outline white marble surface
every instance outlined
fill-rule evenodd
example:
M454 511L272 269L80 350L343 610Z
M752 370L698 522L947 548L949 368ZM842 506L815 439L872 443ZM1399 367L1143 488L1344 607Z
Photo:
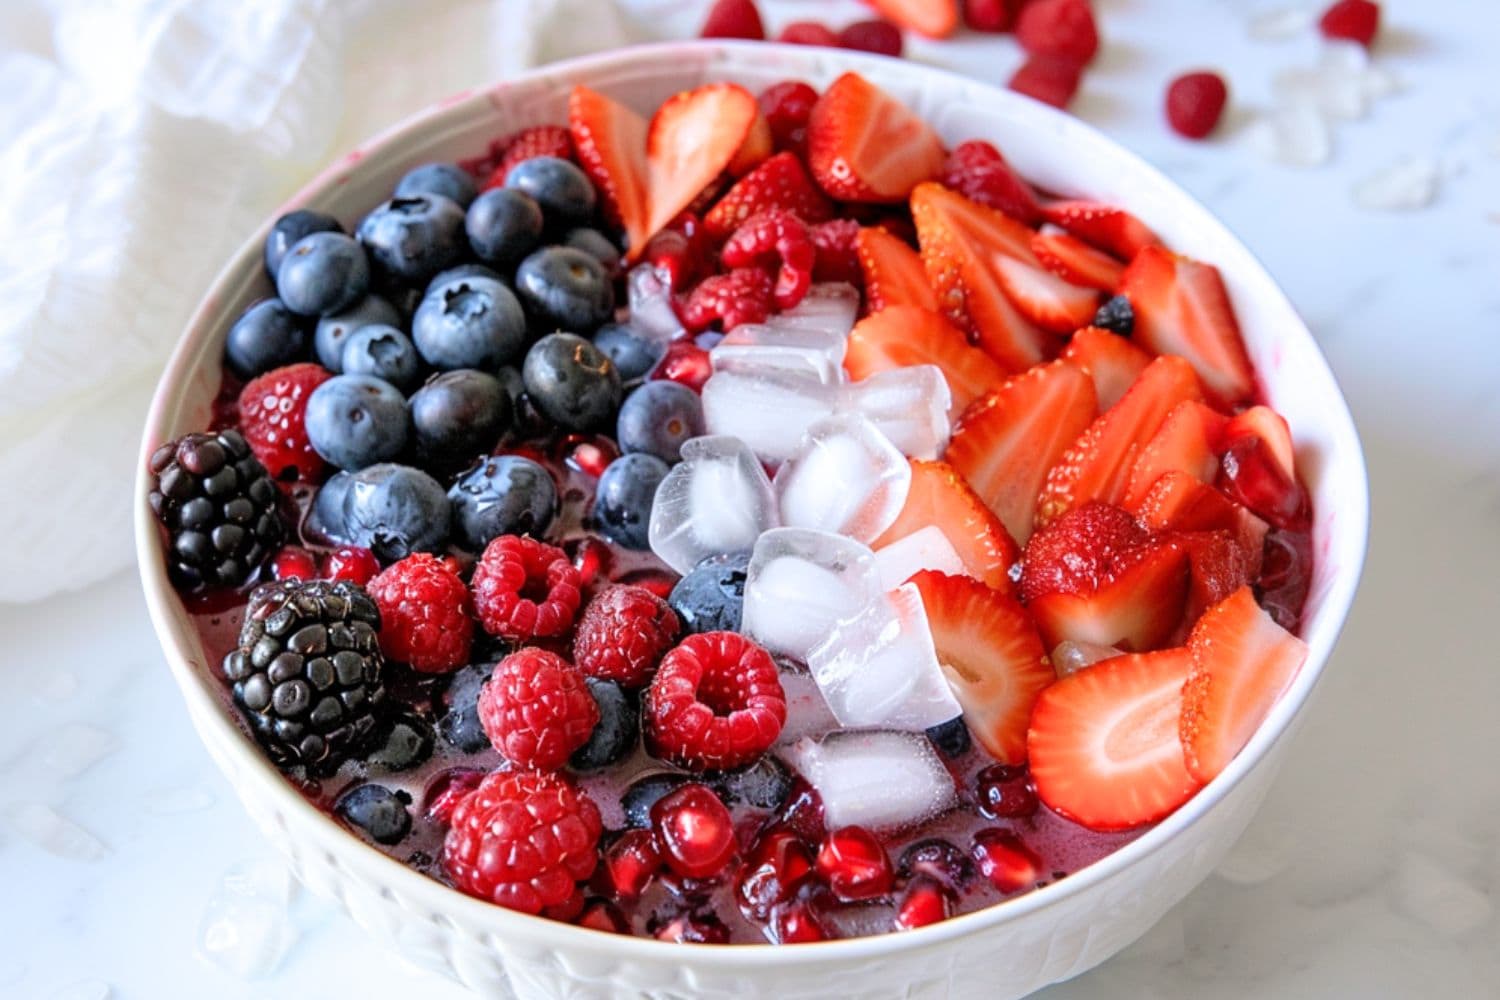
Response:
M1181 0L1097 0L1108 44L1075 110L1167 170L1230 224L1263 259L1307 317L1349 395L1370 459L1375 529L1362 593L1295 754L1249 834L1227 863L1145 939L1099 970L1043 993L1048 999L1500 997L1500 790L1495 753L1500 681L1491 629L1500 606L1500 395L1500 99L1495 96L1500 17L1489 0L1393 3L1379 58L1409 85L1366 120L1340 126L1331 163L1308 171L1267 165L1245 150L1243 130L1202 146L1174 140L1158 122L1160 89L1175 70L1208 63L1228 72L1240 109L1266 101L1274 72L1317 58L1311 36L1276 44L1250 41L1244 25L1257 4ZM28 998L306 997L315 996L459 998L461 991L376 950L328 903L300 896L291 905L295 940L270 976L247 983L194 956L202 908L227 868L271 857L193 737L151 634L135 577L123 574L82 593L27 607L0 607L0 997ZM1406 156L1436 156L1445 172L1434 205L1417 213L1373 214L1353 204L1355 182ZM1002 81L1017 59L1012 41L972 38L918 52L922 57ZM82 860L51 855L23 836L21 826L46 805L98 838L74 845ZM696 5L668 0L630 0L663 34L688 32ZM861 10L855 3L767 2L774 24L809 11L836 22ZM78 774L64 750L91 746L99 758Z

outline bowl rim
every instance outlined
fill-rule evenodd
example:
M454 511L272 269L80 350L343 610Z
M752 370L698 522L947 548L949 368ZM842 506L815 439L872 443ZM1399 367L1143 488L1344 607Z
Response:
M193 312L156 386L145 423L135 483L134 528L137 564L152 624L194 721L210 718L242 764L230 784L247 775L286 810L311 823L322 840L352 853L349 861L388 880L435 913L458 911L468 922L523 939L547 938L547 945L654 962L692 956L692 964L726 969L771 964L791 966L887 957L939 946L1036 913L1108 881L1175 841L1231 791L1289 732L1317 685L1348 616L1363 571L1369 536L1369 484L1362 446L1343 392L1310 330L1261 262L1237 236L1193 196L1143 157L1071 115L1003 88L946 69L886 57L765 42L694 40L635 45L543 65L501 81L462 92L415 112L362 143L355 152L333 160L255 230L223 266ZM301 796L227 713L218 691L210 689L210 666L197 669L180 640L169 602L180 601L166 576L157 526L147 501L150 484L149 459L179 407L180 387L188 384L205 337L220 315L219 304L248 267L261 267L261 245L276 215L337 184L360 158L469 115L507 88L551 79L560 87L578 73L640 63L671 65L678 59L709 57L706 69L729 54L771 55L790 64L821 59L847 70L899 71L914 79L926 78L944 87L978 90L1013 114L1051 132L1065 132L1132 166L1193 209L1240 251L1275 301L1298 321L1277 339L1306 339L1322 375L1338 392L1322 414L1331 436L1348 441L1355 487L1339 510L1339 531L1359 536L1342 575L1330 582L1321 613L1336 622L1247 745L1219 775L1179 809L1135 839L1063 879L978 910L911 931L789 946L766 943L685 946L643 937L606 933L512 911L464 894L367 845Z

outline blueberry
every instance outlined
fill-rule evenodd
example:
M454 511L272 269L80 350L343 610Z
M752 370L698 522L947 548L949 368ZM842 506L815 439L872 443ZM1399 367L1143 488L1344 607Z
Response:
M439 369L494 369L516 357L523 348L527 333L525 316L513 293L499 281L476 277L459 279L429 290L415 314L412 325L413 339L423 358Z
M393 193L396 198L406 198L429 194L446 197L465 209L475 200L477 191L474 180L468 173L452 163L434 162L416 167L403 176L396 186Z
M410 432L410 420L407 403L402 394L389 383L373 376L340 374L319 385L309 397L305 413L306 432L313 449L328 462L342 469L355 470L397 457L406 446Z
M390 463L383 463L363 469L351 476L344 500L343 518L350 544L368 548L384 562L396 561L418 551L440 551L447 543L451 517L448 500L441 486L428 474L412 467Z
M487 664L476 664L464 668L453 675L443 698L447 711L438 721L438 732L446 742L465 753L476 753L491 747L491 742L480 721L477 702L482 687L492 674L492 667Z
M642 550L649 548L648 529L651 510L658 485L670 470L667 464L657 457L641 453L623 455L611 463L600 477L595 498L592 518L600 533L616 543L631 549Z
M792 773L779 759L768 753L750 765L733 771L723 772L713 778L711 783L718 795L728 804L743 802L754 808L776 811L790 794L794 781Z
M460 262L467 253L467 242L463 231L464 211L457 203L441 195L425 194L412 197L399 197L382 204L361 221L357 234L376 268L390 278L416 286L423 285L437 273Z
M595 332L592 338L594 346L613 360L623 381L628 384L642 378L653 369L664 353L664 349L639 333L631 325L611 322L604 325Z
M282 259L276 281L277 293L289 309L303 315L329 316L353 305L366 295L371 279L369 264L364 251L358 242L343 233L320 232L308 235L293 245Z
M396 327L383 324L372 324L361 327L346 339L341 356L341 371L351 375L368 375L385 380L401 391L408 391L420 376L421 360L409 338Z
M603 265L590 254L572 247L551 246L535 251L522 261L516 272L515 283L518 295L534 325L540 329L591 333L613 316L615 303L613 284Z
M541 414L564 429L582 431L605 425L613 419L620 405L623 389L619 374L612 361L586 340L573 334L557 333L542 337L527 352L522 369L523 382L528 396Z
M1115 295L1100 306L1092 321L1092 325L1128 337L1134 331L1134 311L1130 299L1123 295Z
M681 445L687 440L705 434L703 409L699 395L680 383L665 380L645 382L627 396L621 407L617 423L617 440L623 452L652 454L670 464L679 462Z
M503 276L489 266L471 262L457 265L440 272L431 279L423 293L423 298L433 290L455 281L468 278L482 278L503 283Z
M559 509L558 491L551 475L538 463L520 456L490 457L460 477L449 490L456 540L471 551L480 552L493 538L508 534L527 534L538 537L545 535Z
M314 540L345 544L349 542L344 515L344 502L353 478L350 472L338 471L323 483L314 497L305 527Z
M301 360L307 348L308 334L305 319L292 312L279 298L268 298L254 303L234 323L227 335L225 346L225 363L237 377L247 380L267 371Z
M335 373L341 372L343 344L349 335L365 326L377 324L395 327L402 326L400 314L390 302L379 296L370 294L351 308L319 320L314 333L314 346L319 364Z
M377 784L364 784L355 787L339 798L335 805L336 812L348 822L361 829L377 843L388 845L399 843L411 830L411 817L407 809L410 797Z
M571 766L579 770L595 770L616 762L635 748L639 729L639 708L617 682L588 676L585 681L599 709L600 719L587 742L569 758Z
M504 188L520 190L534 199L552 224L576 225L587 223L593 215L597 201L595 189L582 170L568 160L555 157L535 157L513 166L505 177Z
M522 191L511 188L490 189L480 195L468 209L465 226L470 245L477 256L485 262L509 269L527 255L540 243L544 225L542 209L532 197Z
M621 799L626 825L632 828L652 828L650 813L652 806L664 796L692 780L689 775L673 772L655 772L643 776L627 787Z
M717 631L737 631L740 627L749 554L740 553L710 557L701 562L675 585L668 598L668 602L678 616L685 633Z
M601 232L592 228L577 228L568 232L563 239L563 245L581 250L596 258L609 274L613 275L619 272L621 257L620 249Z
M405 771L424 763L431 755L434 744L433 728L425 721L413 713L403 713L395 716L389 723L381 746L371 753L367 759L368 764L389 772Z
M927 728L926 735L938 750L947 758L953 759L961 756L971 748L971 735L961 715L946 722Z
M510 424L511 404L503 383L494 375L471 369L461 369L438 374L430 379L409 398L417 455L429 467L447 469L462 465L493 448Z
M276 220L267 236L263 250L263 261L266 272L274 284L282 260L289 249L304 237L317 232L344 232L343 227L337 219L325 213L307 209L299 209L281 216Z

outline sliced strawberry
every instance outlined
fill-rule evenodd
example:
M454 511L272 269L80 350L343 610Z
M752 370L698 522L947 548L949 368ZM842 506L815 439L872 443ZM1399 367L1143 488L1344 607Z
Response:
M1094 383L1100 410L1107 410L1120 400L1152 360L1151 356L1134 345L1129 339L1098 327L1089 326L1076 331L1059 357L1089 373Z
M1243 587L1205 613L1194 628L1188 643L1191 654L1191 671L1183 690L1180 732L1188 769L1200 782L1212 781L1246 745L1305 661L1309 649L1302 641L1276 624L1257 604L1249 587Z
M861 228L856 240L856 248L863 277L866 305L871 314L893 306L908 305L936 311L938 304L919 255L904 241L880 227Z
M945 458L965 478L989 508L1004 523L1011 537L1022 543L1031 536L1036 499L1050 469L1096 416L1095 392L1088 376L1076 367L1059 361L1035 367L1017 376L964 411L954 431Z
M774 151L773 135L767 119L760 110L757 101L757 112L743 142L726 168L731 176L737 178L743 177L759 166L771 156Z
M1214 266L1174 254L1163 247L1145 247L1126 269L1119 291L1130 299L1135 314L1134 338L1140 346L1158 355L1173 354L1186 358L1195 368L1211 398L1226 408L1248 400L1254 393L1254 374L1242 340L1238 324L1218 270Z
M607 219L626 232L630 252L638 257L653 230L648 229L648 198L646 152L647 121L632 110L584 86L574 86L569 99L569 128L580 165L599 192Z
M1173 471L1163 475L1133 510L1142 526L1154 533L1228 531L1246 557L1246 572L1252 580L1260 576L1265 537L1270 526L1250 510L1185 472Z
M575 158L574 145L568 129L552 125L542 125L524 129L512 136L506 144L502 155L482 186L484 190L503 186L511 169L518 164L537 157L549 156L570 160Z
M997 257L991 262L1002 289L1025 317L1044 329L1054 333L1067 334L1089 323L1098 307L1100 297L1097 291L1071 284L1045 269L1012 257Z
M869 0L872 6L886 18L902 27L934 39L946 38L954 32L958 23L958 0Z
M714 206L703 219L704 231L715 240L722 240L752 216L771 209L784 209L797 215L806 223L813 224L832 219L834 212L833 205L811 180L801 162L793 153L785 152L772 156L738 181Z
M943 371L952 394L955 410L961 410L975 399L1004 382L1007 375L1006 370L982 351L969 344L963 333L936 312L905 305L890 307L862 319L850 333L844 366L851 379L857 381L877 372L916 364L933 364Z
M1134 466L1124 498L1124 506L1133 510L1138 506L1161 476L1174 471L1184 472L1205 483L1213 483L1219 468L1218 454L1228 419L1203 403L1187 400L1173 408L1157 431L1141 450Z
M1041 694L1034 709L1028 735L1031 774L1039 797L1052 809L1092 830L1126 830L1164 818L1193 796L1201 785L1188 771L1177 727L1183 704L1182 689L1193 662L1187 649L1175 648L1151 653L1119 656L1097 663L1058 681Z
M975 340L981 348L1012 371L1019 372L1045 360L1055 347L1055 339L1023 316L1003 289L994 262L1013 257L1028 263L1037 263L1029 248L1031 229L1003 214L977 204L934 183L919 185L911 197L911 209L921 248L921 257L941 310Z
M1064 200L1050 203L1042 208L1046 220L1060 227L1081 240L1122 260L1132 260L1144 247L1161 245L1160 239L1151 229L1133 215L1119 208L1085 200Z
M1001 763L1020 764L1025 760L1027 727L1037 695L1056 679L1038 633L1025 609L1015 600L968 577L948 575L928 569L910 579L920 591L937 655L945 674L963 710L965 722L984 748Z
M871 547L879 549L929 525L937 525L951 543L970 574L988 586L1005 593L1012 591L1009 569L1017 560L1018 550L1004 528L960 475L947 462L911 460L912 479L905 504L896 520Z
M1181 357L1158 357L1147 367L1120 401L1100 415L1069 449L1048 475L1036 507L1039 526L1063 513L1095 500L1116 505L1124 498L1137 457L1175 406L1184 401L1201 399L1201 390L1192 368Z
M1284 419L1266 406L1248 408L1230 421L1223 432L1224 445L1217 485L1232 498L1282 528L1302 527L1307 523L1310 511L1305 490L1296 478L1292 440Z
M855 73L845 73L826 90L812 110L808 126L808 162L814 177L826 192L838 199L859 202L893 203L905 200L917 184L935 177L942 168L944 155L941 141L929 126L909 108Z
M1040 205L1036 194L1028 182L1021 178L992 144L979 140L963 142L949 154L938 181L944 186L978 203L993 208L1030 226L1041 220Z
M1073 236L1056 232L1038 232L1031 238L1031 249L1046 268L1070 283L1110 293L1117 287L1126 267L1112 256L1097 250Z
M711 83L672 96L657 109L649 124L646 140L646 154L649 197L648 235L665 226L723 173L742 147L760 113L755 97L735 83Z

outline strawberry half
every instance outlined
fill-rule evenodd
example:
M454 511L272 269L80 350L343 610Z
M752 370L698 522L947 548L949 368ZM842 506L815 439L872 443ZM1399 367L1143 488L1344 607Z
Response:
M1202 784L1188 770L1177 729L1183 702L1182 691L1193 661L1186 649L1176 648L1151 653L1119 656L1104 660L1058 681L1041 694L1034 709L1028 735L1029 764L1039 798L1053 810L1095 831L1127 830L1166 817L1193 796Z
M751 172L769 158L775 150L772 132L768 122L757 101L757 112L742 143L729 163L726 169L731 177L740 178Z
M813 224L834 218L833 205L811 180L801 162L794 154L785 152L772 156L738 181L713 207L703 219L704 231L715 240L723 240L748 219L770 209L782 209L794 213L806 223Z
M237 402L239 427L254 455L274 479L281 483L317 484L326 467L325 461L312 447L306 434L305 417L308 399L318 386L332 377L331 373L317 364L302 362L271 370L254 378L241 389Z
M1188 363L1179 357L1166 356L1155 359L1143 372L1121 400L1097 418L1075 442L1048 475L1037 504L1037 519L1039 526L1092 500L1118 505L1125 496L1137 458L1174 407L1184 401L1202 398L1197 378Z
M945 160L941 141L928 125L903 104L855 73L844 73L824 93L813 107L808 126L808 161L811 172L824 191L838 199L859 202L894 203L905 200L917 184L937 176Z
M958 0L869 0L872 6L883 16L897 25L933 39L946 38L954 32L958 23Z
M976 398L1005 381L1007 372L984 352L969 344L964 334L935 312L913 306L891 306L862 319L853 329L849 337L844 366L852 381L859 381L876 372L918 364L933 364L944 372L956 410L961 410Z
M937 311L938 304L920 257L907 243L881 227L866 227L861 229L856 239L856 250L862 273L867 310L873 314L892 306L907 305Z
M1115 207L1083 200L1066 200L1051 203L1042 208L1045 219L1083 241L1122 260L1133 260L1142 249L1160 244L1160 239L1152 230L1130 213Z
M1036 367L1012 379L964 411L952 435L945 459L964 477L988 507L1004 523L1011 537L1022 543L1031 535L1037 497L1049 471L1096 416L1095 390L1088 376L1078 368L1058 361Z
M1085 371L1093 379L1100 411L1107 410L1120 400L1152 360L1151 356L1134 345L1129 339L1098 327L1088 326L1076 331L1061 354L1061 359Z
M1141 450L1131 474L1122 505L1134 510L1164 474L1171 472L1184 472L1205 483L1213 483L1219 468L1219 453L1227 418L1201 402L1187 400L1173 408L1156 432Z
M1002 289L1025 317L1047 331L1058 334L1067 334L1090 322L1099 305L1100 296L1097 291L1072 284L1036 263L1029 263L1016 257L997 257L991 262Z
M648 235L664 227L722 175L737 155L760 114L756 97L735 83L711 83L674 95L662 104L651 119L646 136L646 155L649 196Z
M1031 249L1041 263L1048 269L1070 283L1110 293L1118 286L1126 266L1110 255L1097 250L1073 236L1056 232L1038 232L1031 238Z
M1015 600L968 577L948 575L928 569L913 576L911 582L920 590L938 659L963 711L965 722L984 748L1001 763L1020 764L1025 760L1027 729L1035 699L1056 678L1036 629L1025 609Z
M1134 339L1142 347L1158 355L1173 354L1187 359L1198 373L1210 397L1225 408L1247 401L1254 393L1254 375L1230 301L1217 268L1212 265L1182 257L1161 247L1149 246L1136 255L1123 276L1119 291L1130 299L1135 314Z
M1270 526L1250 510L1185 472L1173 471L1163 475L1133 510L1140 524L1152 533L1226 531L1235 540L1246 560L1246 572L1251 580L1260 576L1265 537Z
M1191 671L1184 688L1179 730L1189 772L1204 783L1216 777L1248 742L1305 661L1308 651L1306 644L1276 624L1257 604L1249 587L1243 587L1204 613L1190 635Z
M1003 289L994 261L1012 258L1035 262L1029 246L1032 230L1003 214L975 203L934 183L920 184L911 194L911 212L917 229L922 261L942 312L968 333L980 347L1011 371L1020 372L1047 359L1056 341L1022 314Z
M936 525L949 540L969 573L991 588L1007 593L1013 590L1009 572L1018 555L1017 548L1004 528L960 475L947 462L911 460L912 478L906 501L895 522L871 546L877 550L928 526Z
M640 255L653 230L648 228L648 200L646 150L647 121L632 110L597 92L582 86L574 86L569 98L569 129L580 165L599 192L607 219L626 233L628 246L633 257Z

